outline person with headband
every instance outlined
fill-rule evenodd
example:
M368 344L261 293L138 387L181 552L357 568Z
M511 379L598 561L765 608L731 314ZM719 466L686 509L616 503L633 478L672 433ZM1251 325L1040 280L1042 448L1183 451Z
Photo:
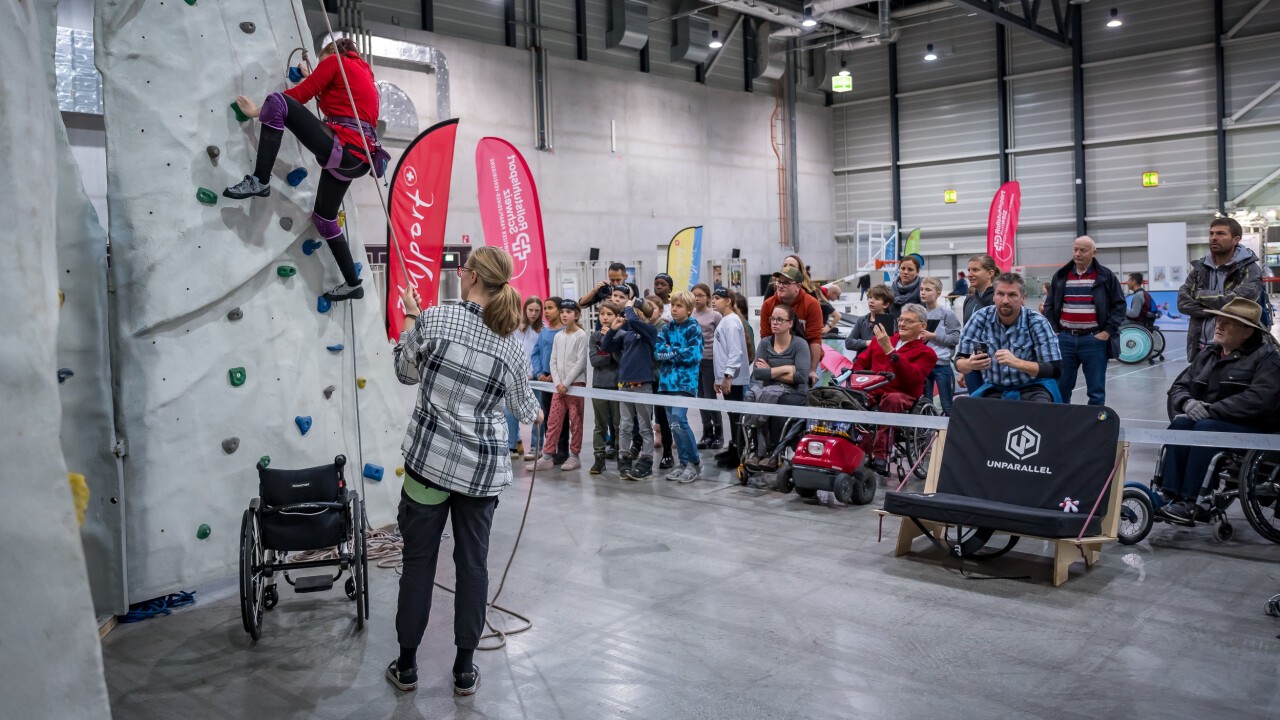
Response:
M418 685L417 651L428 623L439 552L446 519L451 519L457 577L454 619L456 657L453 666L454 693L463 697L477 692L481 671L472 661L485 621L488 587L487 559L492 521L500 493L513 482L504 407L521 421L540 424L544 418L529 383L531 370L520 340L514 334L520 322L521 296L509 283L514 263L504 250L486 246L475 249L459 271L463 302L456 305L439 305L420 312L421 298L411 285L402 296L406 320L393 354L397 377L404 385L421 385L403 445L405 474L397 518L403 541L403 572L400 582L396 626L400 652L387 668L386 677L398 690L413 691Z

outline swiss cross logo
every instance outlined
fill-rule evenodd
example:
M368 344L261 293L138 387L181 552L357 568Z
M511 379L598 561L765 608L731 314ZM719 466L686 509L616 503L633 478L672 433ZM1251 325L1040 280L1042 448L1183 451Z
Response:
M1012 430L1007 434L1005 450L1016 460L1025 460L1037 454L1040 449L1041 435L1029 426L1023 425Z
M407 185L411 186L415 185L418 178L415 168L409 166L404 173L404 180Z

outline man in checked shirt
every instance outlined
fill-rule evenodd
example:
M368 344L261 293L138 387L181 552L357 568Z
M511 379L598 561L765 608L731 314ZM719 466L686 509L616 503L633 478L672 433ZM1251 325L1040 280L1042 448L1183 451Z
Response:
M1061 373L1062 359L1057 336L1047 319L1042 315L1025 307L1025 283L1019 274L1003 273L996 278L994 285L994 305L982 308L965 324L957 349L956 369L962 373L981 372L983 384L980 388L970 388L970 396L1038 402L1053 402L1057 393L1056 379Z

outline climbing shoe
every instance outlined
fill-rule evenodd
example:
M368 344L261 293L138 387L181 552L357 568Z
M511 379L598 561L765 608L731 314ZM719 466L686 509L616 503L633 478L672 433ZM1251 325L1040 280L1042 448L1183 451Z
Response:
M246 175L242 181L232 186L225 189L222 194L227 198L236 199L243 199L256 196L261 197L266 197L270 195L270 189L269 185L262 183L255 177L251 175Z
M339 302L348 300L361 299L364 295L364 289L362 284L351 286L344 282L322 296L323 298L331 302Z

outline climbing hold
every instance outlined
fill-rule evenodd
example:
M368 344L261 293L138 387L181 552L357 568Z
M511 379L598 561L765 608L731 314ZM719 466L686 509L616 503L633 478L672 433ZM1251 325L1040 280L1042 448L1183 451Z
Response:
M85 515L89 502L90 493L85 476L81 473L69 472L68 478L73 498L73 504L79 525L83 526Z
M302 435L306 435L312 426L312 418L309 416L296 416L295 421Z
M271 459L269 455L265 455L260 457L259 461L259 465L265 468L270 465Z
M336 353L340 352L344 349L344 345L339 343L340 344L333 344L326 347L328 351Z
M186 3L190 6L194 6L197 4L197 0L185 0Z
M337 219L340 225L345 229L346 219L346 215L345 210L339 210L338 217Z
M360 277L362 272L363 266L362 262L355 262L354 267L355 273L357 277Z
M201 524L198 528L196 535L198 539L203 540L208 538L211 534L211 527L207 524Z
M229 455L235 453L239 446L241 440L237 437L230 437L222 440L222 448L224 452Z
M210 206L216 205L217 201L217 196L212 190L201 187L197 189L196 198L201 203Z
M237 321L243 318L243 312L239 307L235 307L227 313L227 318L232 321Z
M327 313L331 307L331 302L322 296L317 298L317 311L322 314Z
M239 26L242 31L247 34L252 34L256 29L256 25L252 22L247 21L239 23Z
M380 481L383 479L384 471L384 467L370 463L365 463L363 470L363 476L371 480Z
M293 223L292 218L288 217L282 217L279 221L279 225L283 230L288 231L292 229Z
M65 380L73 376L74 376L74 372L68 368L61 368L57 371L57 375L59 384L63 384Z
M405 468L401 466L396 468L395 472L398 477L402 477L405 473Z
M234 112L237 121L242 123L248 121L249 117L243 113L243 112L234 100L230 105L230 107Z
M60 308L65 302L65 294L63 290L59 289L58 292L59 302Z
M220 155L220 149L215 145L209 145L206 147L206 151L209 157L212 161L216 161Z
M297 270L295 267L287 265L281 265L277 267L277 275L282 278L287 278L295 276L297 274Z
M287 178L288 184L292 187L296 187L302 183L308 175L307 169L299 167L288 173Z
M323 391L325 398L328 399L332 396L336 389L334 385L331 385L326 387Z
M310 256L318 249L322 247L322 243L319 241L311 239L306 239L303 243L302 249L304 254Z
M366 378L362 376L357 378L357 384L358 388L362 389L366 386L367 382Z
M247 374L244 367L234 367L228 370L229 381L233 387L237 387L241 386L245 383Z
M304 77L301 70L300 66L291 66L288 70L288 75L287 75L289 82L297 84L302 81Z

